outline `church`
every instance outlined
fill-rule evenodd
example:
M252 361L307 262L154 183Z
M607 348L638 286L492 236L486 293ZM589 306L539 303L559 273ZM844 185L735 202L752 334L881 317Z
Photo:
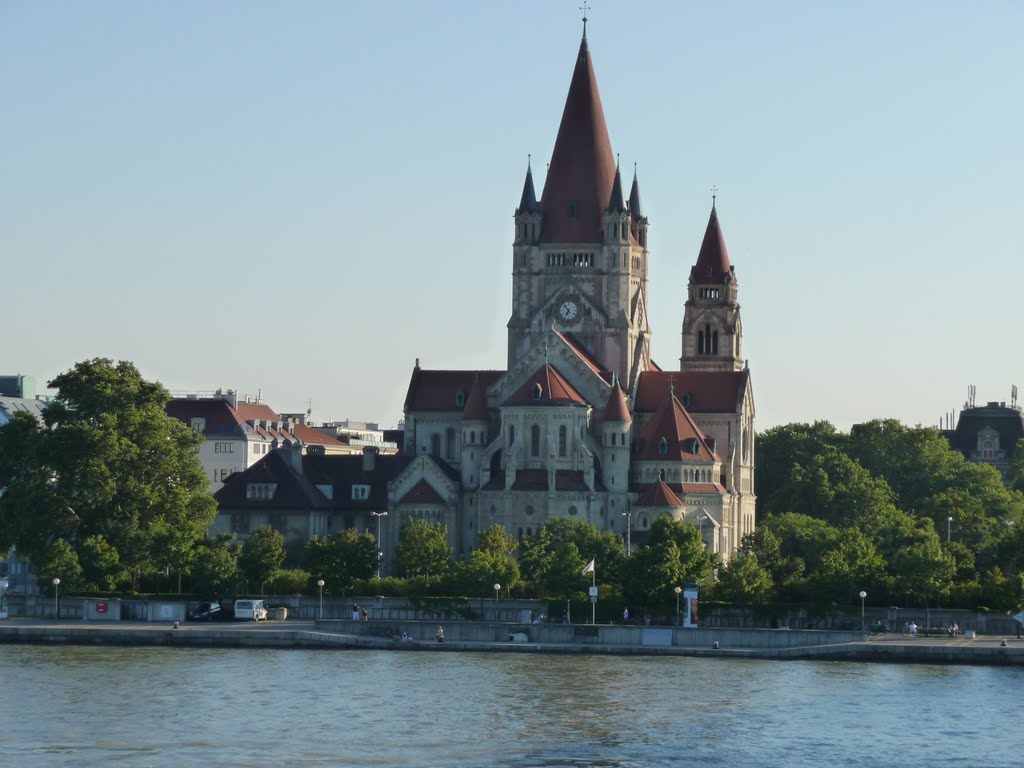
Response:
M754 526L755 410L750 372L742 354L742 329L736 272L728 257L722 227L713 203L702 245L692 265L684 307L678 370L664 369L651 358L651 328L648 321L648 224L635 172L628 194L613 154L585 29L540 197L529 165L514 220L511 311L507 326L507 370L434 370L415 365L405 398L404 467L388 481L386 526L381 549L391 554L402 522L410 516L445 524L456 557L473 549L479 532L498 522L516 537L532 535L544 522L559 517L581 519L638 545L660 514L698 526L706 548L727 561Z

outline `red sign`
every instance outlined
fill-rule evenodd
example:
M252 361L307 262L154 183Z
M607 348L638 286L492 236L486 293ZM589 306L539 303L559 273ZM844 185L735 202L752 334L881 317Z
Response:
M102 614L107 612L108 607L106 602L96 602L96 612Z

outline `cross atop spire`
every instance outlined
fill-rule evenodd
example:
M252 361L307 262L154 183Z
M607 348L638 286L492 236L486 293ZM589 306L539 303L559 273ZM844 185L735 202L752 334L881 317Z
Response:
M583 15L582 19L583 23L583 38L586 39L586 26L588 19L587 13L591 9L586 0L584 0L583 5L579 7L579 10L583 11Z
M712 192L713 204L713 211L715 211L717 194L718 190L717 186L713 186L710 190Z

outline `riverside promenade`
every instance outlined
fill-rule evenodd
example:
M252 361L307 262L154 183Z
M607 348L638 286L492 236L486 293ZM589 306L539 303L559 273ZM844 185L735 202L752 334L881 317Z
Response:
M436 642L437 622L407 622L402 629L409 639L402 639L392 624L330 620L319 622L289 620L264 622L182 623L176 628L169 622L96 622L19 619L0 620L0 643L193 647L339 649L367 649L426 652L483 652L701 657L706 658L850 661L1024 666L1024 641L1013 636L945 637L908 637L898 634L872 635L850 632L779 630L722 630L709 628L627 627L576 625L510 625L463 622L444 623L445 642Z

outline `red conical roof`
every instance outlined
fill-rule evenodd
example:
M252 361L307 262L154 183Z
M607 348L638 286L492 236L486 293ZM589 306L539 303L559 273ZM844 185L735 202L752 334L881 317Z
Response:
M735 283L735 277L732 271L716 209L713 205L706 231L700 250L697 262L691 273L691 281L702 284L720 284L727 281L731 283Z
M683 406L670 390L667 397L654 415L644 426L634 442L634 458L642 460L670 461L697 460L707 461L715 459L715 454L710 448L703 433ZM665 453L661 452L661 441L665 440Z
M488 421L488 416L485 397L482 386L478 377L474 379L473 385L465 405L463 416L463 421Z
M685 502L666 484L664 480L660 479L655 483L650 484L638 499L634 506L639 507L680 507L685 506Z
M630 422L631 418L624 393L616 381L612 386L612 391L609 396L606 406L603 418L605 422Z
M587 405L586 401L570 383L554 368L550 365L546 365L539 369L505 402L509 405L515 404L526 405Z
M592 62L585 37L581 43L544 187L541 202L543 216L542 243L603 243L603 214L609 203L616 168Z

